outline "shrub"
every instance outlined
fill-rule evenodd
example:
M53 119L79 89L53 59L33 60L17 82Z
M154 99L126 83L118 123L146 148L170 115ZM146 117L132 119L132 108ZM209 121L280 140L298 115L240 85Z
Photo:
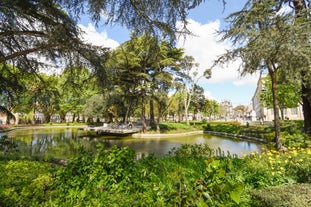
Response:
M310 206L311 196L310 191L311 193L311 184L296 184L298 185L272 187L260 190L256 190L252 191L252 202L251 206L258 207L289 207L287 206L294 207L306 207Z
M52 173L50 165L45 163L41 163L33 161L25 161L22 160L18 161L10 161L6 162L4 161L0 162L0 171L1 175L0 184L0 206L39 206L39 204L45 202L49 197L50 192L49 188L52 181Z

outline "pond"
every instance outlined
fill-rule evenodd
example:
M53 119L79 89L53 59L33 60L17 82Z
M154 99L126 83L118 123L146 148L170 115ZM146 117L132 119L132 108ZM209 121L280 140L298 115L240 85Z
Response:
M134 138L131 136L124 137L106 136L95 137L85 131L74 128L33 128L31 129L18 129L10 131L6 133L0 133L0 136L5 135L9 137L10 142L17 147L17 153L21 153L18 155L33 156L44 156L50 158L54 158L67 159L78 153L81 146L89 150L96 151L96 144L103 143L108 147L115 145L121 147L127 146L136 151L137 158L153 153L156 156L162 156L168 153L173 148L177 148L184 144L208 144L213 149L218 150L219 148L226 153L235 154L239 156L252 152L261 152L261 144L244 140L240 140L213 136L205 134L201 134L185 136L164 138Z

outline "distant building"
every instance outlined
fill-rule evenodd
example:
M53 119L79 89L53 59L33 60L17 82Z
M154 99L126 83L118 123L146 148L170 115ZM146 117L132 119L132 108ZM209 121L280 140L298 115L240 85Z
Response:
M228 100L225 100L219 103L219 105L220 113L222 117L220 117L226 119L224 120L231 119L232 119L234 114L232 102Z
M274 113L273 109L269 109L263 106L263 103L261 102L260 95L264 89L264 84L266 80L267 74L261 74L261 75L257 83L257 87L253 97L252 100L253 110L255 111L257 120L264 121L270 121L274 120ZM284 117L285 119L296 120L303 120L303 115L302 106L299 104L300 105L296 108L292 108L284 109L283 111Z

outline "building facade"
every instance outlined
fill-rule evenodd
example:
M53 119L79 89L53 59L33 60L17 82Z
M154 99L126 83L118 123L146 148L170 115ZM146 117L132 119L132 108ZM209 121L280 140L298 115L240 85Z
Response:
M274 120L274 113L273 109L269 109L265 107L264 106L260 98L260 95L264 89L264 84L266 80L267 74L261 74L261 75L257 83L257 87L255 91L254 95L252 99L253 110L254 110L256 115L256 119L260 121L270 121ZM280 116L282 112L284 116L284 119L295 120L303 120L303 112L301 104L299 104L299 106L295 108L291 108L283 109L283 110L280 114Z

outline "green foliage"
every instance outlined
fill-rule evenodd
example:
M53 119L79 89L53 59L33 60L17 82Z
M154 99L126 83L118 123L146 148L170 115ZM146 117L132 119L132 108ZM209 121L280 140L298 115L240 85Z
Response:
M211 157L215 155L214 150L213 150L206 144L195 144L193 145L185 144L178 148L174 148L171 150L170 150L168 154L175 157L184 158L207 158Z
M135 166L134 159L135 152L127 148L118 148L115 146L108 150L104 150L103 146L99 146L98 151L96 155L82 149L79 156L70 160L67 167L58 173L54 183L55 195L57 198L57 204L62 205L66 204L72 206L79 205L83 202L86 202L90 204L96 205L101 201L97 201L98 203L93 203L94 200L99 199L103 196L102 194L107 194L107 192L116 193L120 190L127 190L126 183L130 181L131 173Z
M234 206L240 203L241 198L241 194L244 187L240 180L237 180L232 170L233 170L232 160L226 158L222 160L211 158L206 161L206 166L204 174L204 179L200 181L198 187L201 191L202 195L201 199L203 199L205 204L213 206Z
M293 108L297 107L299 103L301 100L300 89L301 91L301 84L295 80L290 80L289 82L287 79L285 83L285 81L278 83L278 98L280 109ZM267 77L266 77L264 82L263 89L260 95L260 98L265 107L269 108L273 108L272 89L271 78Z
M258 138L266 140L269 145L273 146L275 139L275 134L273 126L258 125L260 126L248 126L242 125L237 122L209 122L205 128L205 130L210 131L221 132L233 134L249 136ZM284 146L291 147L306 147L310 146L311 138L302 132L303 125L303 121L295 121L289 120L291 121L281 121L281 130L283 141Z
M124 206L191 206L207 204L207 203L220 205L222 203L230 204L239 203L242 186L234 181L233 166L232 162L228 160L225 162L219 159L204 161L212 155L203 151L208 146L197 146L191 147L192 152L186 152L183 149L190 148L190 146L186 146L182 149L177 153L161 158L156 158L151 155L139 161L134 161L134 152L126 148L121 148L113 147L108 150L104 150L101 146L95 156L86 152L81 152L81 156L71 160L66 168L57 175L54 185L53 191L53 195L56 205L88 205L111 206L111 205ZM184 157L181 152L185 152Z
M219 104L218 102L214 100L210 100L206 99L204 102L204 106L203 107L202 112L206 114L209 117L210 121L212 117L214 114L214 116L220 113Z
M21 160L17 161L0 161L0 172L3 176L0 180L0 206L7 206L220 206L264 206L263 202L270 207L279 197L271 197L270 186L284 186L281 190L280 197L285 196L295 200L291 194L292 190L298 193L308 188L290 187L290 185L301 182L311 182L311 163L305 161L310 159L311 149L290 148L287 152L281 153L274 151L268 151L261 154L251 154L242 158L224 157L216 157L207 145L186 145L172 151L169 155L162 157L157 157L150 155L139 160L135 160L135 152L126 147L120 148L114 146L106 150L103 145L99 145L96 154L91 152L81 149L79 155L69 160L67 166L57 167L57 171L48 163ZM302 196L296 198L305 202ZM289 189L284 185L289 185Z
M52 181L52 175L51 168L49 164L31 161L25 161L22 160L18 161L0 161L0 172L1 176L0 183L0 205L5 207L6 206L38 206L42 203L47 201L49 197L50 193L49 187Z
M289 206L294 207L306 207L310 206L310 203L311 197L309 192L311 191L311 184L296 184L298 185L288 186L283 186L273 187L261 190L257 190L252 192L252 202L251 206L256 207L285 207Z

